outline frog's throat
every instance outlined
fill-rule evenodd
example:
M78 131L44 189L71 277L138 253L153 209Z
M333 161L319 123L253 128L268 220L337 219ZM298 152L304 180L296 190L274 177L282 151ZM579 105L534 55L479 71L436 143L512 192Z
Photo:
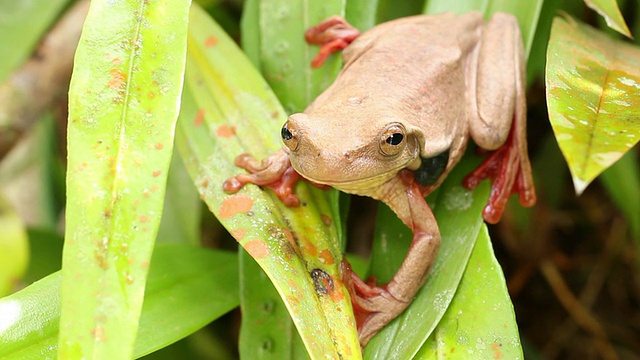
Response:
M300 174L306 179L317 184L327 185L346 193L365 196L375 197L375 194L379 193L381 187L386 184L392 179L396 177L398 172L404 168L400 168L380 174L376 176L371 176L366 178L352 179L344 181L340 181L316 179L308 177L303 174Z

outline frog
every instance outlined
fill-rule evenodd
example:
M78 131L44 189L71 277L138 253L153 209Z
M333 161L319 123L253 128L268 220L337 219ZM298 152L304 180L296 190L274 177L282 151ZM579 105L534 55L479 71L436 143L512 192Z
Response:
M321 46L310 66L319 68L333 52L342 51L343 67L332 84L302 112L291 114L281 129L283 148L261 161L248 154L240 154L234 163L249 172L229 178L222 186L227 193L236 193L247 183L270 187L287 206L300 206L300 201L294 192L294 183L303 179L319 186L332 187L346 193L374 198L386 204L413 233L411 245L401 265L390 282L378 286L373 279L363 280L355 274L345 259L340 266L343 281L350 294L360 343L364 347L374 335L406 309L426 280L440 247L441 237L436 219L425 198L440 185L464 154L470 139L487 155L481 164L464 179L462 185L471 190L487 177L491 182L491 193L482 214L485 221L493 224L499 222L511 194L517 194L522 205L528 207L535 205L536 197L527 147L526 132L525 61L522 38L516 18L506 13L496 13L487 21L479 11L462 14L418 15L387 21L362 33L339 16L334 16L307 30L305 37L308 43Z

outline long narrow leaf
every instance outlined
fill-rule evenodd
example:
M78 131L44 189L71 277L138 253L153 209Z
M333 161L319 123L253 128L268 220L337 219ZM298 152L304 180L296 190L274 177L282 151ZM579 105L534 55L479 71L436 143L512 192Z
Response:
M308 358L305 348L286 308L273 284L251 256L242 250L240 255L242 321L239 345L240 358L245 359L251 359L300 360Z
M12 70L16 68L20 62L24 60L32 53L33 49L42 36L45 31L60 12L69 1L67 0L52 0L43 2L33 1L4 1L0 2L0 43L7 44L11 44L11 46L0 46L0 83L3 83Z
M189 0L167 2L94 0L91 4L77 51L69 98L67 201L65 247L63 256L62 303L58 357L66 359L95 358L123 359L132 357L151 254L161 215L168 167L172 152L173 136L183 79Z
M279 0L261 0L259 4L259 10L260 56L261 72L288 113L303 111L315 98L322 91L330 85L339 70L340 64L339 55L332 56L321 68L313 69L310 66L311 61L318 51L319 47L306 45L304 34L306 30L332 15L345 15L345 0L301 1Z
M339 243L331 241L338 236L324 192L301 183L296 189L304 205L299 208L287 208L269 191L263 191L252 185L247 186L237 194L229 195L222 191L222 182L240 171L233 163L234 158L245 151L261 159L281 147L278 134L286 115L267 85L252 65L227 36L201 9L194 7L191 16L187 73L187 87L183 96L183 109L178 129L177 144L191 175L195 180L202 197L214 214L265 271L282 297L312 358L347 356L360 353L348 294L344 291L338 268L341 257Z
M437 13L447 11L452 11L458 13L462 13L472 11L482 11L488 19L494 12L505 12L513 14L518 19L522 34L526 55L530 51L543 3L543 0L514 1L512 0L476 0L453 2L449 0L428 0L425 6L425 13Z
M418 359L445 359L449 360L460 359L523 359L523 355L514 313L500 264L496 261L486 226L483 225L464 273L463 279L451 303L438 327L416 357Z
M143 308L133 357L137 358L181 339L237 306L239 302L238 293L237 258L235 254L221 251L213 251L182 244L160 244L155 248L151 263ZM26 288L0 300L0 358L7 360L44 359L52 359L56 356L61 306L60 297L61 272L57 272L38 281Z

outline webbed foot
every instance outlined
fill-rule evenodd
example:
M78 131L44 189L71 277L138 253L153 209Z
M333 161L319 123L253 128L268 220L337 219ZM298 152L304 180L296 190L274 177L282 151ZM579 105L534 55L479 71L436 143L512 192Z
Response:
M308 29L305 33L305 39L310 44L321 45L319 52L313 60L311 64L313 68L319 68L330 55L345 48L360 35L360 31L349 24L344 18L337 16L333 16Z
M494 224L499 221L506 207L508 199L511 194L518 193L521 206L528 207L533 206L536 201L536 195L530 165L526 151L526 143L521 143L514 128L516 122L514 121L508 137L504 145L489 154L479 166L463 180L463 185L469 189L474 189L483 179L491 178L491 191L489 200L483 211L483 218L489 223Z
M261 161L256 160L251 154L241 154L234 161L235 165L249 171L249 174L240 174L226 180L223 184L224 191L228 193L233 193L237 192L246 184L250 183L261 186L266 186L272 189L283 203L288 206L299 206L300 202L299 198L293 193L293 187L297 181L302 177L295 171L290 162L288 154L282 149Z

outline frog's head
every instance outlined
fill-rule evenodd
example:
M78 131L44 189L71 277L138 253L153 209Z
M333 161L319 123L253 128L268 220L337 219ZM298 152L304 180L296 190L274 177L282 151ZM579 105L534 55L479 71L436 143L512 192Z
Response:
M281 131L282 140L289 149L291 162L296 171L307 179L316 183L329 185L346 192L368 195L378 187L392 178L403 168L416 169L420 164L420 141L424 136L416 129L405 127L401 122L385 119L362 122L357 119L353 121L333 121L313 117L303 113L298 113L290 116Z

